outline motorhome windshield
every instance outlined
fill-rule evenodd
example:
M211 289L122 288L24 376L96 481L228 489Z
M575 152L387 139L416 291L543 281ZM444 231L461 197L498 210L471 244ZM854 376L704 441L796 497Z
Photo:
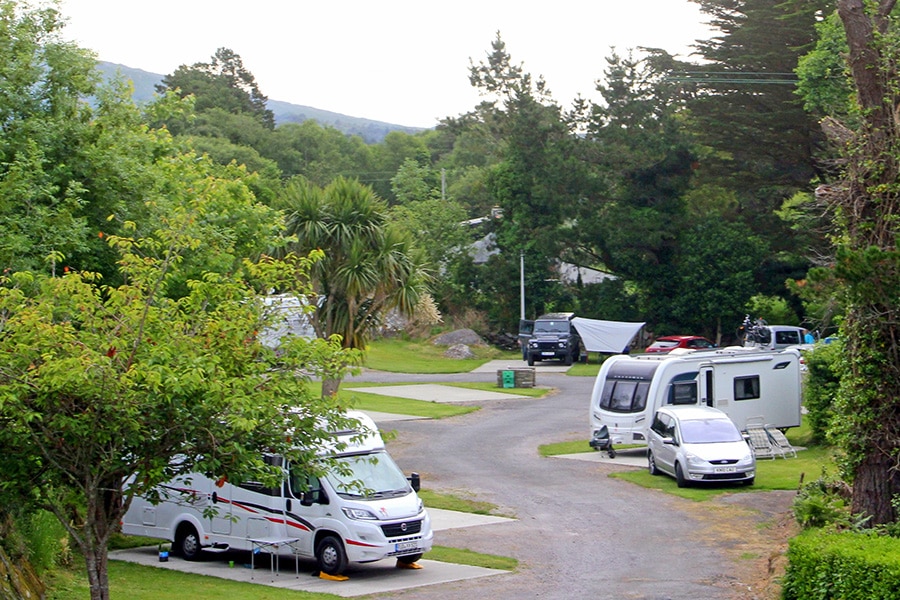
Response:
M340 496L347 499L374 498L389 498L403 496L410 493L411 488L408 481L403 473L385 451L367 454L336 457L336 466L330 469L326 477Z

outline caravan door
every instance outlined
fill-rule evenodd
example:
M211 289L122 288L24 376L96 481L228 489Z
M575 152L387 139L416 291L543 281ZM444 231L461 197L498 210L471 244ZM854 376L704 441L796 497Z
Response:
M705 366L700 368L699 377L699 404L711 407L715 407L715 396L714 371L711 366Z

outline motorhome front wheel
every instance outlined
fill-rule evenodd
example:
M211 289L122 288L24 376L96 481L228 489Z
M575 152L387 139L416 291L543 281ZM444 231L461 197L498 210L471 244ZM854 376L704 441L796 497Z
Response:
M348 560L341 540L333 536L326 536L319 541L316 547L316 557L320 571L330 575L340 575L346 568Z

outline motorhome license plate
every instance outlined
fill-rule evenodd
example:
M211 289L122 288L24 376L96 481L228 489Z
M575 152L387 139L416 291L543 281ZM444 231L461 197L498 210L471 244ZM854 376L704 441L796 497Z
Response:
M736 467L718 467L713 470L717 473L732 473L736 472Z
M395 543L395 552L398 552L410 550L416 550L418 547L415 541L409 542Z

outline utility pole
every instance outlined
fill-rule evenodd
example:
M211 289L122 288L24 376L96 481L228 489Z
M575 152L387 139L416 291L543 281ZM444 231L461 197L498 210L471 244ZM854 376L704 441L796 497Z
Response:
M524 251L520 251L520 319L523 320L525 319L525 296L524 273Z

